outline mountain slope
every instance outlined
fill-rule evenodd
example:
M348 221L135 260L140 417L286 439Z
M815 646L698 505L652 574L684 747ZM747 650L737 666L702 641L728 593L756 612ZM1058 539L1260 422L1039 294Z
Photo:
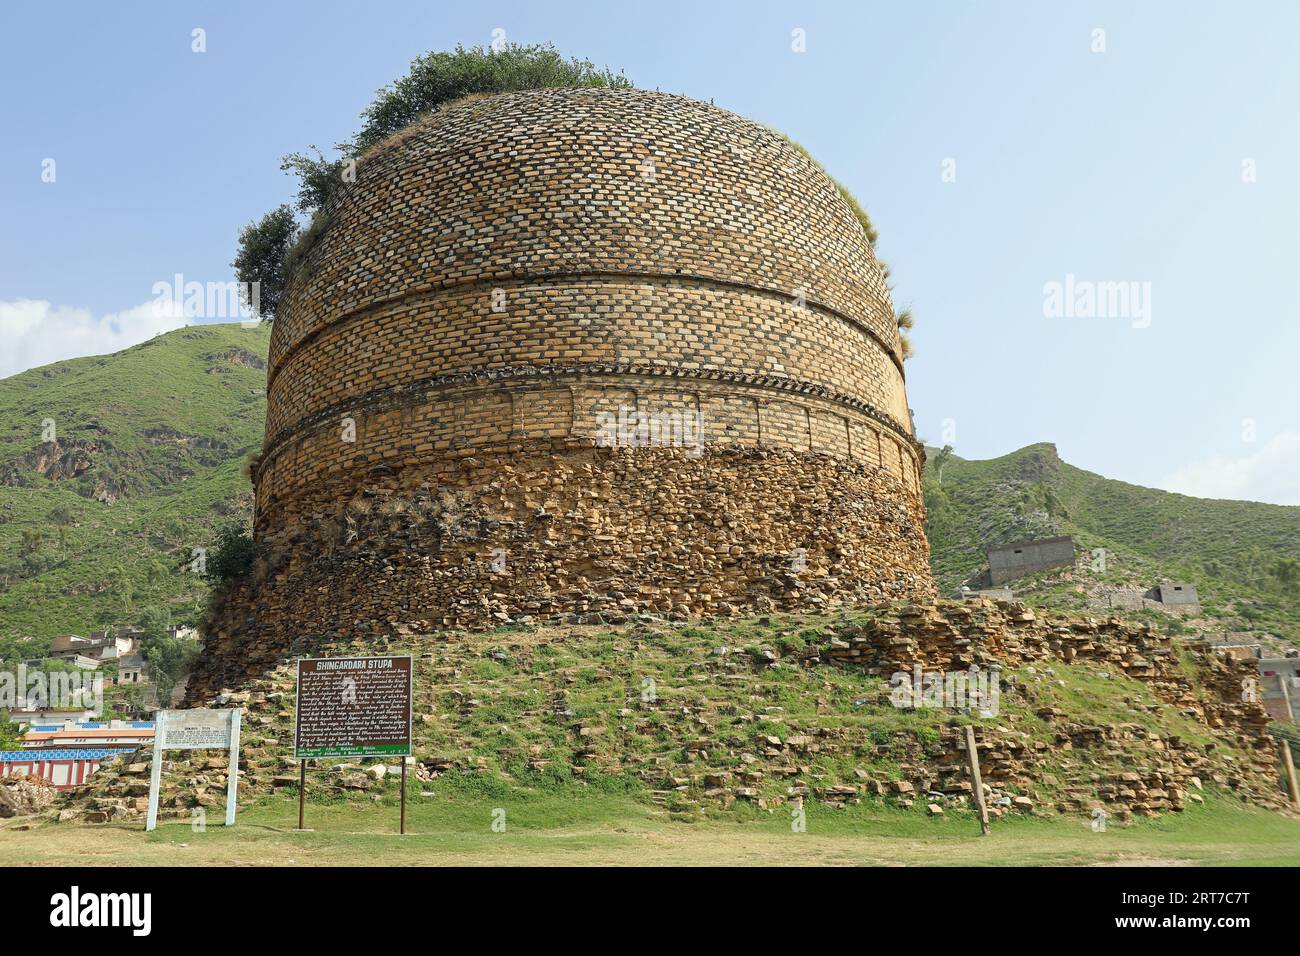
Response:
M265 407L264 385L269 329L227 325L190 326L111 355L68 360L0 380L0 639L40 639L110 624L135 623L144 607L171 607L178 622L193 620L207 588L186 564L190 548L209 544L214 528L248 514L252 498L242 461L261 444Z
M989 461L969 461L928 448L926 492L933 566L941 589L949 590L973 578L987 566L984 549L1021 538L1069 533L1084 550L1106 549L1106 570L1040 574L1017 584L1056 606L1084 607L1084 592L1099 586L1147 586L1170 581L1189 581L1197 587L1215 630L1264 630L1300 644L1300 602L1295 594L1300 560L1300 507L1237 501L1199 499L1108 479L1061 462L1054 446L1043 442Z

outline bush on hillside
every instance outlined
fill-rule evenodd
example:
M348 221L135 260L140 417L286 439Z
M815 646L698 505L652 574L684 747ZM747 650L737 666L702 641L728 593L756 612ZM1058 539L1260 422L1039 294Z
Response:
M229 525L218 532L217 538L207 554L204 576L213 589L221 589L230 582L251 572L260 551L250 532L238 525Z
M24 734L16 722L12 722L10 714L7 710L0 710L0 751L12 751L22 749Z
M190 669L197 654L197 643L192 639L172 636L169 632L170 615L161 608L149 608L142 614L139 624L143 631L141 642L142 655L148 664L151 678L155 686L159 707L169 707L176 686Z

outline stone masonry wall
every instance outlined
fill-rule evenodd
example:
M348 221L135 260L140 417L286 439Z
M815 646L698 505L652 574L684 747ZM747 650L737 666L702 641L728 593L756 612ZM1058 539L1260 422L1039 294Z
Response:
M695 451L745 447L835 455L887 473L896 479L879 493L901 496L909 509L921 501L921 466L909 441L865 407L859 411L818 396L783 392L780 381L765 389L737 379L717 381L706 391L691 383L653 374L648 366L639 374L599 374L520 369L458 378L435 385L370 396L367 404L337 409L272 449L259 471L259 531L267 538L277 537L310 515L331 512L374 476L396 475L400 487L414 491L438 473L443 460L504 454L593 449L607 437L618 445L620 435L605 436L608 423L627 422L623 437L639 441L631 426L642 420L663 419L668 422L661 445ZM343 441L344 421L351 421L349 441ZM638 454L653 447L634 447Z
M422 490L402 491L397 477L378 478L337 515L319 515L273 546L255 575L226 596L207 631L205 652L191 681L191 696L232 686L274 665L292 646L410 631L487 627L513 621L555 618L617 621L641 611L676 617L881 602L931 593L927 541L918 530L920 515L893 475L836 457L751 448L708 452L699 457L671 449L587 449L447 460Z
M489 97L449 107L372 149L319 221L300 256L272 333L265 446L254 467L257 537L275 568L257 587L247 584L215 627L277 645L280 631L308 627L384 630L420 619L438 625L485 626L502 619L634 608L676 614L931 596L921 488L922 450L911 433L898 333L884 279L862 227L831 179L793 143L758 124L688 98L632 90L542 90ZM369 504L453 501L474 526L439 512L453 530L434 539L352 529L337 548L337 535ZM778 582L772 568L807 551L816 582ZM499 547L511 571L488 582L476 570Z
M467 371L511 368L523 365L570 367L592 363L669 368L707 388L709 371L819 384L831 393L869 403L896 423L908 422L901 372L870 337L846 334L844 323L820 309L798 306L784 298L699 282L628 281L599 277L499 283L501 313L493 311L492 297L481 289L459 289L407 298L400 303L337 322L285 360L271 380L267 435L275 438L321 408L340 408L371 392Z

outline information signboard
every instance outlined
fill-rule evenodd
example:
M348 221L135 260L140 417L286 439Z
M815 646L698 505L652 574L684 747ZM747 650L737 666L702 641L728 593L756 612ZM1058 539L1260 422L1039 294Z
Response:
M295 758L299 759L365 756L411 756L412 718L412 659L409 655L336 659L299 659L298 670Z
M156 827L164 750L184 750L215 749L228 750L226 818L225 826L234 825L237 792L241 712L238 708L226 709L158 710L155 715L155 729L146 830L151 831Z
M198 709L194 710L159 711L155 728L155 740L161 740L164 749L190 750L203 749L227 749L231 746L232 718L233 710L219 710Z

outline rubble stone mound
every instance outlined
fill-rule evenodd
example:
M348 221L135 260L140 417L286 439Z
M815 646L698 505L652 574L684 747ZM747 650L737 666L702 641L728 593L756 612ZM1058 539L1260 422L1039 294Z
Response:
M10 818L38 814L52 807L57 797L57 790L33 777L13 777L0 779L0 818Z
M246 735L241 800L293 788L294 656L410 652L416 657L414 778L422 782L449 775L505 774L515 786L616 774L640 780L647 798L676 814L709 813L744 801L766 810L808 799L836 807L867 802L970 813L972 793L964 731L973 726L986 795L992 814L1064 813L1092 824L1181 812L1215 795L1287 812L1267 712L1243 690L1254 676L1253 663L1113 617L1044 615L1014 601L883 605L826 615L775 615L747 621L673 624L641 614L622 625L567 625L471 633L407 633L343 641L301 632L277 660L227 671L231 684L195 693L195 705L244 707ZM98 821L143 811L148 763L136 756L99 772L64 812ZM193 754L167 763L163 809L175 815L221 799L224 761ZM904 713L894 693L917 673L967 677L966 689L997 677L998 703L964 697ZM322 760L308 769L312 791L369 796L389 785L375 768ZM609 706L577 714L569 698L577 687L608 694ZM483 711L516 713L504 743L499 722L482 722ZM655 694L643 694L646 676L654 680Z

